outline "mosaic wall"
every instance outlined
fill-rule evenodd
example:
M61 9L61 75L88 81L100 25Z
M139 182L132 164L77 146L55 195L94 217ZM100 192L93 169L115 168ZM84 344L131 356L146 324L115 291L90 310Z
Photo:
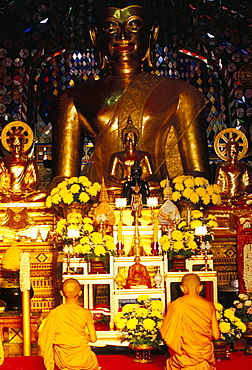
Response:
M95 9L93 0L57 1L24 0L10 2L0 0L0 17L2 28L0 39L0 123L2 127L11 120L24 120L34 129L38 149L37 160L50 159L50 149L52 130L50 114L53 102L60 91L86 80L98 78L101 74L97 67L94 53L88 40L87 24L92 22ZM242 85L239 79L239 70L250 63L252 58L251 5L245 0L237 2L233 1L191 1L179 0L174 4L168 0L159 0L161 5L159 15L161 26L160 38L156 48L156 74L181 79L196 86L209 100L206 110L206 126L210 155L212 159L216 158L212 148L214 138L217 132L224 128L241 126L251 145L252 129L252 92L251 79ZM12 19L11 25L8 19ZM90 140L86 137L86 143Z

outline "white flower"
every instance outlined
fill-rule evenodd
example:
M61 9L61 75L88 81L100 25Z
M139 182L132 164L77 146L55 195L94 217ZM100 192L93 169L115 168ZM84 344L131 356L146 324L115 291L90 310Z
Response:
M249 297L245 294L239 294L238 297L239 298L242 300L247 300L248 298Z
M238 300L237 300L233 301L234 306L235 305L237 305L241 302Z
M246 300L244 303L245 306L251 306L252 302L252 300Z

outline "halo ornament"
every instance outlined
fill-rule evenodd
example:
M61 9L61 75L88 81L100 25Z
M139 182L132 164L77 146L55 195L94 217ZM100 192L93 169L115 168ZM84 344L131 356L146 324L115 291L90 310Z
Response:
M232 139L234 139L239 145L239 151L237 159L239 160L244 157L247 152L248 148L248 141L246 137L243 132L234 128L228 128L219 132L216 136L214 142L214 148L216 153L222 160L226 161L227 159L226 144Z
M4 148L8 151L10 151L9 140L10 137L13 133L15 129L19 129L24 136L24 152L27 152L33 143L33 132L29 125L21 121L13 121L9 123L3 128L1 135L1 141Z

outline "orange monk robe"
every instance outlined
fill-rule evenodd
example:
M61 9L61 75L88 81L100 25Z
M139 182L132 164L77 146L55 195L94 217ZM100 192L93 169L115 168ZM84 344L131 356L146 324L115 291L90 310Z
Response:
M164 340L169 348L170 357L167 361L167 370L183 369L188 370L215 370L214 351L212 340L212 319L214 311L214 307L212 303L199 296L193 295L185 295L171 303L168 309L168 312L163 322L161 329L161 333Z
M54 362L60 369L69 370L98 370L99 368L96 356L88 344L87 333L87 322L85 313L85 309L75 304L62 304L51 311L47 317L44 325L39 336L39 346L44 359L44 363L47 370L54 370Z

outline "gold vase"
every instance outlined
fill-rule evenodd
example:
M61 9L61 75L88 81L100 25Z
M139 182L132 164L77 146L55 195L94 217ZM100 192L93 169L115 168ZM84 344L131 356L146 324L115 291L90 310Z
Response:
M244 338L246 338L247 342L245 349L244 354L248 355L252 355L252 322L247 322L245 323L246 327L246 331L243 335Z
M135 357L133 361L133 362L144 363L150 363L154 362L151 357L151 352L149 351L156 349L156 347L143 344L142 345L138 345L138 346L133 348L130 344L129 347L129 348L135 351Z
M214 342L214 355L216 359L221 360L230 360L229 356L229 352L231 345L231 344L223 340L219 340Z

